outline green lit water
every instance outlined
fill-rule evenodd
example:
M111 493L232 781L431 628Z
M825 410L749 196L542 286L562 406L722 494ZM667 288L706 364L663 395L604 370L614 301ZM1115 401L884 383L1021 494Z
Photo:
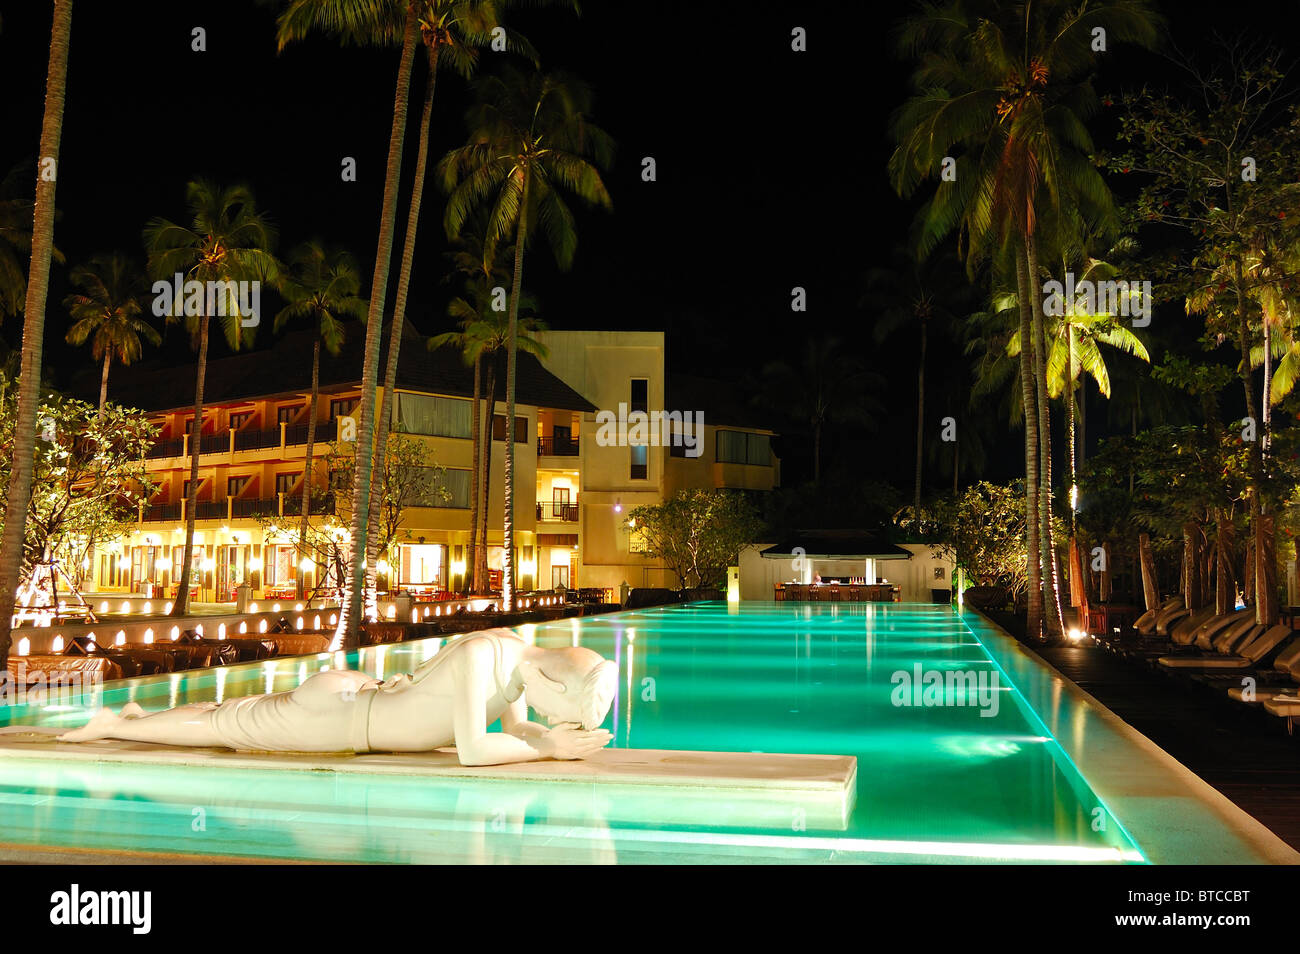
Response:
M857 804L845 831L805 829L793 804L789 823L759 829L734 826L725 804L694 806L690 824L664 823L652 796L637 792L499 782L434 781L324 773L173 768L0 759L0 842L149 852L387 862L490 861L981 861L1034 856L1044 860L1141 860L1140 854L962 618L948 607L907 604L709 604L646 610L520 628L541 645L583 644L620 663L622 686L607 723L618 747L840 754L858 757ZM149 709L291 688L322 667L352 665L382 677L409 670L438 651L443 639L369 649L359 655L306 657L115 683L103 693L102 704L116 707L131 699ZM958 691L939 706L897 688L897 673L915 674L954 670L999 686L993 696ZM60 727L82 724L97 700L78 700L79 705L11 707L0 711L0 724Z

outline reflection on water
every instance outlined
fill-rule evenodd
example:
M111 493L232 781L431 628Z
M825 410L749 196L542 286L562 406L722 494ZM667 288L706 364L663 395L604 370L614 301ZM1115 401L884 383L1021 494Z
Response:
M329 860L420 862L562 861L588 863L695 856L818 860L834 857L880 857L921 844L940 847L959 860L987 860L990 844L1046 853L1046 858L1104 859L1134 848L1117 824L1097 831L1098 800L1008 684L993 718L971 706L901 707L891 704L892 674L919 664L930 670L982 671L995 665L967 626L947 607L899 604L741 604L738 612L722 603L645 610L520 628L522 637L543 646L585 645L618 662L623 679L606 724L617 747L848 754L858 757L857 806L843 832L817 832L791 824L799 805L774 803L762 822L713 795L675 789L669 797L627 787L404 778L333 773L0 761L0 841L96 848ZM103 704L115 707L132 700L149 709L290 689L322 669L350 666L382 678L412 670L441 650L444 638L341 652L118 682L103 692ZM82 723L98 701L87 698L78 706L0 709L0 724L63 727Z

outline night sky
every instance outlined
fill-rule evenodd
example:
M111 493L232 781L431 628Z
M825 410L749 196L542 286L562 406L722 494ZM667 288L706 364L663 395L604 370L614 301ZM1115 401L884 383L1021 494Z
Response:
M893 58L890 27L911 5L831 2L771 3L754 0L662 0L653 4L585 0L583 15L522 10L510 20L541 52L543 66L575 72L597 92L595 119L619 142L619 158L607 177L614 213L579 212L579 252L572 272L560 274L540 243L525 262L525 287L539 296L542 315L556 329L646 329L667 331L669 370L712 376L751 394L762 363L795 354L808 335L834 334L885 378L885 409L873 438L840 428L828 434L827 460L908 486L915 401L915 339L903 333L878 347L861 300L866 269L885 263L906 232L914 207L893 196L886 178L888 116L905 98L907 65ZM313 235L350 249L361 261L368 281L374 257L398 51L346 48L323 36L276 55L273 4L132 1L128 3L82 2L75 6L58 194L57 244L73 265L96 252L120 249L143 259L140 231L150 216L184 217L184 183L197 176L249 183L281 231L280 252ZM48 52L49 3L5 0L0 35L0 174L37 151ZM426 334L447 330L442 197L431 183L426 193L408 316ZM54 269L47 320L47 355L54 382L63 387L90 357L62 343L67 266ZM464 138L465 83L444 72L435 103L431 163ZM957 346L942 336L931 344L934 416L949 412L970 374ZM1160 57L1116 50L1097 83L1104 90L1175 79ZM1175 39L1184 49L1210 42L1208 27L1221 4L1165 4ZM1287 42L1276 16L1294 3L1234 7L1233 29ZM1021 466L1022 437L1004 428L991 434L990 478L1009 477ZM806 477L806 445L790 436L781 446L788 484ZM172 327L154 360L184 361L190 344L182 330ZM422 62L413 81L407 157L414 154ZM792 315L789 292L796 284L808 289L809 313ZM359 182L342 183L339 164L346 155L357 159ZM790 50L794 26L808 30L808 52ZM207 52L192 52L190 30L207 29ZM22 322L8 319L0 336L16 346ZM641 181L644 156L656 159L658 182ZM405 221L409 159L398 220ZM1089 440L1105 434L1099 416ZM1104 145L1105 121L1093 131Z

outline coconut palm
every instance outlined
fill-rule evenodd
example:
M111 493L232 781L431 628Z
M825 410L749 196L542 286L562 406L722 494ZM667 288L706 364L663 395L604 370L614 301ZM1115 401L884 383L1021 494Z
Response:
M64 303L74 320L66 334L66 341L79 347L89 339L93 358L102 364L99 410L102 414L107 398L110 367L115 358L121 365L130 365L141 357L144 340L156 346L161 342L161 334L141 314L142 277L133 262L120 253L93 256L87 264L73 269L68 279L81 291L65 296Z
M260 316L246 313L235 283L277 281L279 267L271 251L277 235L257 206L251 190L245 185L221 186L206 180L195 180L187 184L188 226L157 217L149 221L144 230L148 272L155 280L172 281L174 275L202 283L204 295L181 295L169 303L167 319L184 323L198 351L189 449L191 460L187 500L185 549L172 616L187 615L192 564L205 381L211 319L217 317L227 342L232 351L251 344Z
M359 447L368 451L357 454L354 468L350 536L354 552L364 553L368 532L373 455L368 450L373 446L378 364L382 333L382 319L386 298L407 117L411 74L420 35L420 24L415 4L404 7L393 0L292 0L277 20L277 42L279 50L316 32L330 33L346 44L388 45L400 40L401 46L380 217L380 224L367 318L357 439ZM343 594L333 648L352 647L358 642L364 575L363 559L354 558Z
M868 425L884 408L871 394L883 387L883 378L866 370L865 366L841 340L831 335L808 339L797 357L767 363L762 370L763 384L761 392L763 401L772 411L786 415L796 426L807 427L812 440L812 466L814 483L820 483L823 435L830 424Z
M499 289L503 289L503 278L509 273L500 265L486 267L477 251L482 248L480 236L466 232L465 248L455 254L453 260L464 277L464 296L457 296L448 304L448 315L456 320L461 330L433 337L427 342L430 348L450 346L461 350L465 361L475 366L474 401L471 426L473 433L473 461L470 565L472 592L486 592L488 585L487 536L488 504L491 479L491 456L493 425L496 403L499 398L499 357L507 345L509 332L508 312L501 311ZM544 360L550 355L545 346L533 336L546 328L546 324L530 313L534 307L533 298L525 294L520 306L516 339L517 348ZM512 248L498 248L497 260L512 258ZM486 400L486 411L480 416L480 395Z
M360 268L349 253L336 249L327 249L321 242L313 240L298 246L289 255L286 272L282 275L278 290L288 303L276 316L273 329L278 333L288 322L302 320L309 322L313 330L313 357L302 487L296 581L298 599L305 599L305 575L302 565L307 555L312 469L319 397L319 368L322 344L331 355L339 355L345 336L344 319L349 317L366 320L368 303L360 296Z
M0 538L0 597L8 608L16 604L23 555L27 513L34 469L45 315L48 293L50 264L53 256L53 231L57 174L42 174L37 177L31 236L31 253L24 302L24 321L19 389L12 450L13 458L6 499L3 534ZM38 155L42 157L43 172L56 170L59 157L66 86L73 0L54 0L45 102ZM6 664L11 641L12 615L7 607L0 611L0 667Z
M926 386L926 358L931 327L948 325L968 288L962 281L950 257L937 255L920 261L911 249L896 248L891 255L889 265L871 268L866 276L867 292L863 303L875 313L874 337L879 344L905 328L915 328L919 339L917 371L917 409L913 508L918 514L921 508Z
M894 129L899 145L890 162L891 177L898 192L911 195L926 177L942 178L921 216L921 252L926 253L952 232L958 233L970 270L987 260L1005 259L1015 277L1023 338L1032 346L1021 350L1022 399L1026 423L1027 507L1035 508L1037 545L1048 636L1058 636L1063 627L1052 536L1050 427L1046 367L1046 338L1037 288L1039 216L1067 201L1095 222L1113 222L1109 189L1088 157L1094 152L1085 122L1099 106L1089 75L1096 65L1096 29L1109 41L1155 45L1159 20L1146 0L1110 0L1082 5L1063 0L1047 0L1031 5L1007 5L988 0L927 5L920 14L904 22L899 32L900 49L921 61L912 76L916 93L895 116ZM1030 560L1031 579L1028 630L1039 634L1043 608L1037 596L1035 560Z
M33 163L27 162L14 166L0 182L0 319L17 314L23 310L27 286L25 264L29 261L32 251L32 235L34 211L33 186L35 179ZM51 246L51 255L54 262L62 263L64 259L57 247Z
M499 30L507 49L522 53L536 62L536 56L529 43L502 24L498 11L509 4L511 0L418 0L417 7L427 66L425 90L413 182L388 341L382 391L378 403L379 426L375 440L375 467L383 472L389 434L395 422L396 402L391 399L395 386L425 178L433 103L439 69L449 69L467 80L476 69L481 49L491 43L494 32ZM375 494L370 497L366 551L366 605L371 606L375 598L375 574L379 545L381 495Z
M477 101L466 116L471 133L468 144L451 151L438 166L448 198L444 220L449 238L456 238L476 209L489 208L484 259L490 262L500 241L513 239L515 248L507 336L503 604L508 610L514 607L514 430L516 348L524 253L529 239L539 227L561 269L569 269L577 246L576 224L565 196L567 192L587 205L610 208L612 204L599 170L612 162L613 141L587 118L593 101L589 89L575 80L559 73L522 72L509 68L500 76L487 77L477 84Z

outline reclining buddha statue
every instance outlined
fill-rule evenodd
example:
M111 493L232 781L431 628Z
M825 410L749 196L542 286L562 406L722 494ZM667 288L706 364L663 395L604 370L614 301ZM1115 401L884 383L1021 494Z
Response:
M319 752L422 752L454 744L461 765L479 766L547 759L584 759L608 744L613 736L601 727L617 691L617 664L581 647L543 648L528 644L509 630L494 628L453 639L411 674L400 674L382 682L357 671L334 669L312 675L292 690L181 706L149 714L132 702L117 713L101 709L84 727L60 735L59 741L74 742L115 739L194 747L224 747L245 751ZM529 706L552 722L550 727L527 721ZM499 718L502 732L486 731Z

